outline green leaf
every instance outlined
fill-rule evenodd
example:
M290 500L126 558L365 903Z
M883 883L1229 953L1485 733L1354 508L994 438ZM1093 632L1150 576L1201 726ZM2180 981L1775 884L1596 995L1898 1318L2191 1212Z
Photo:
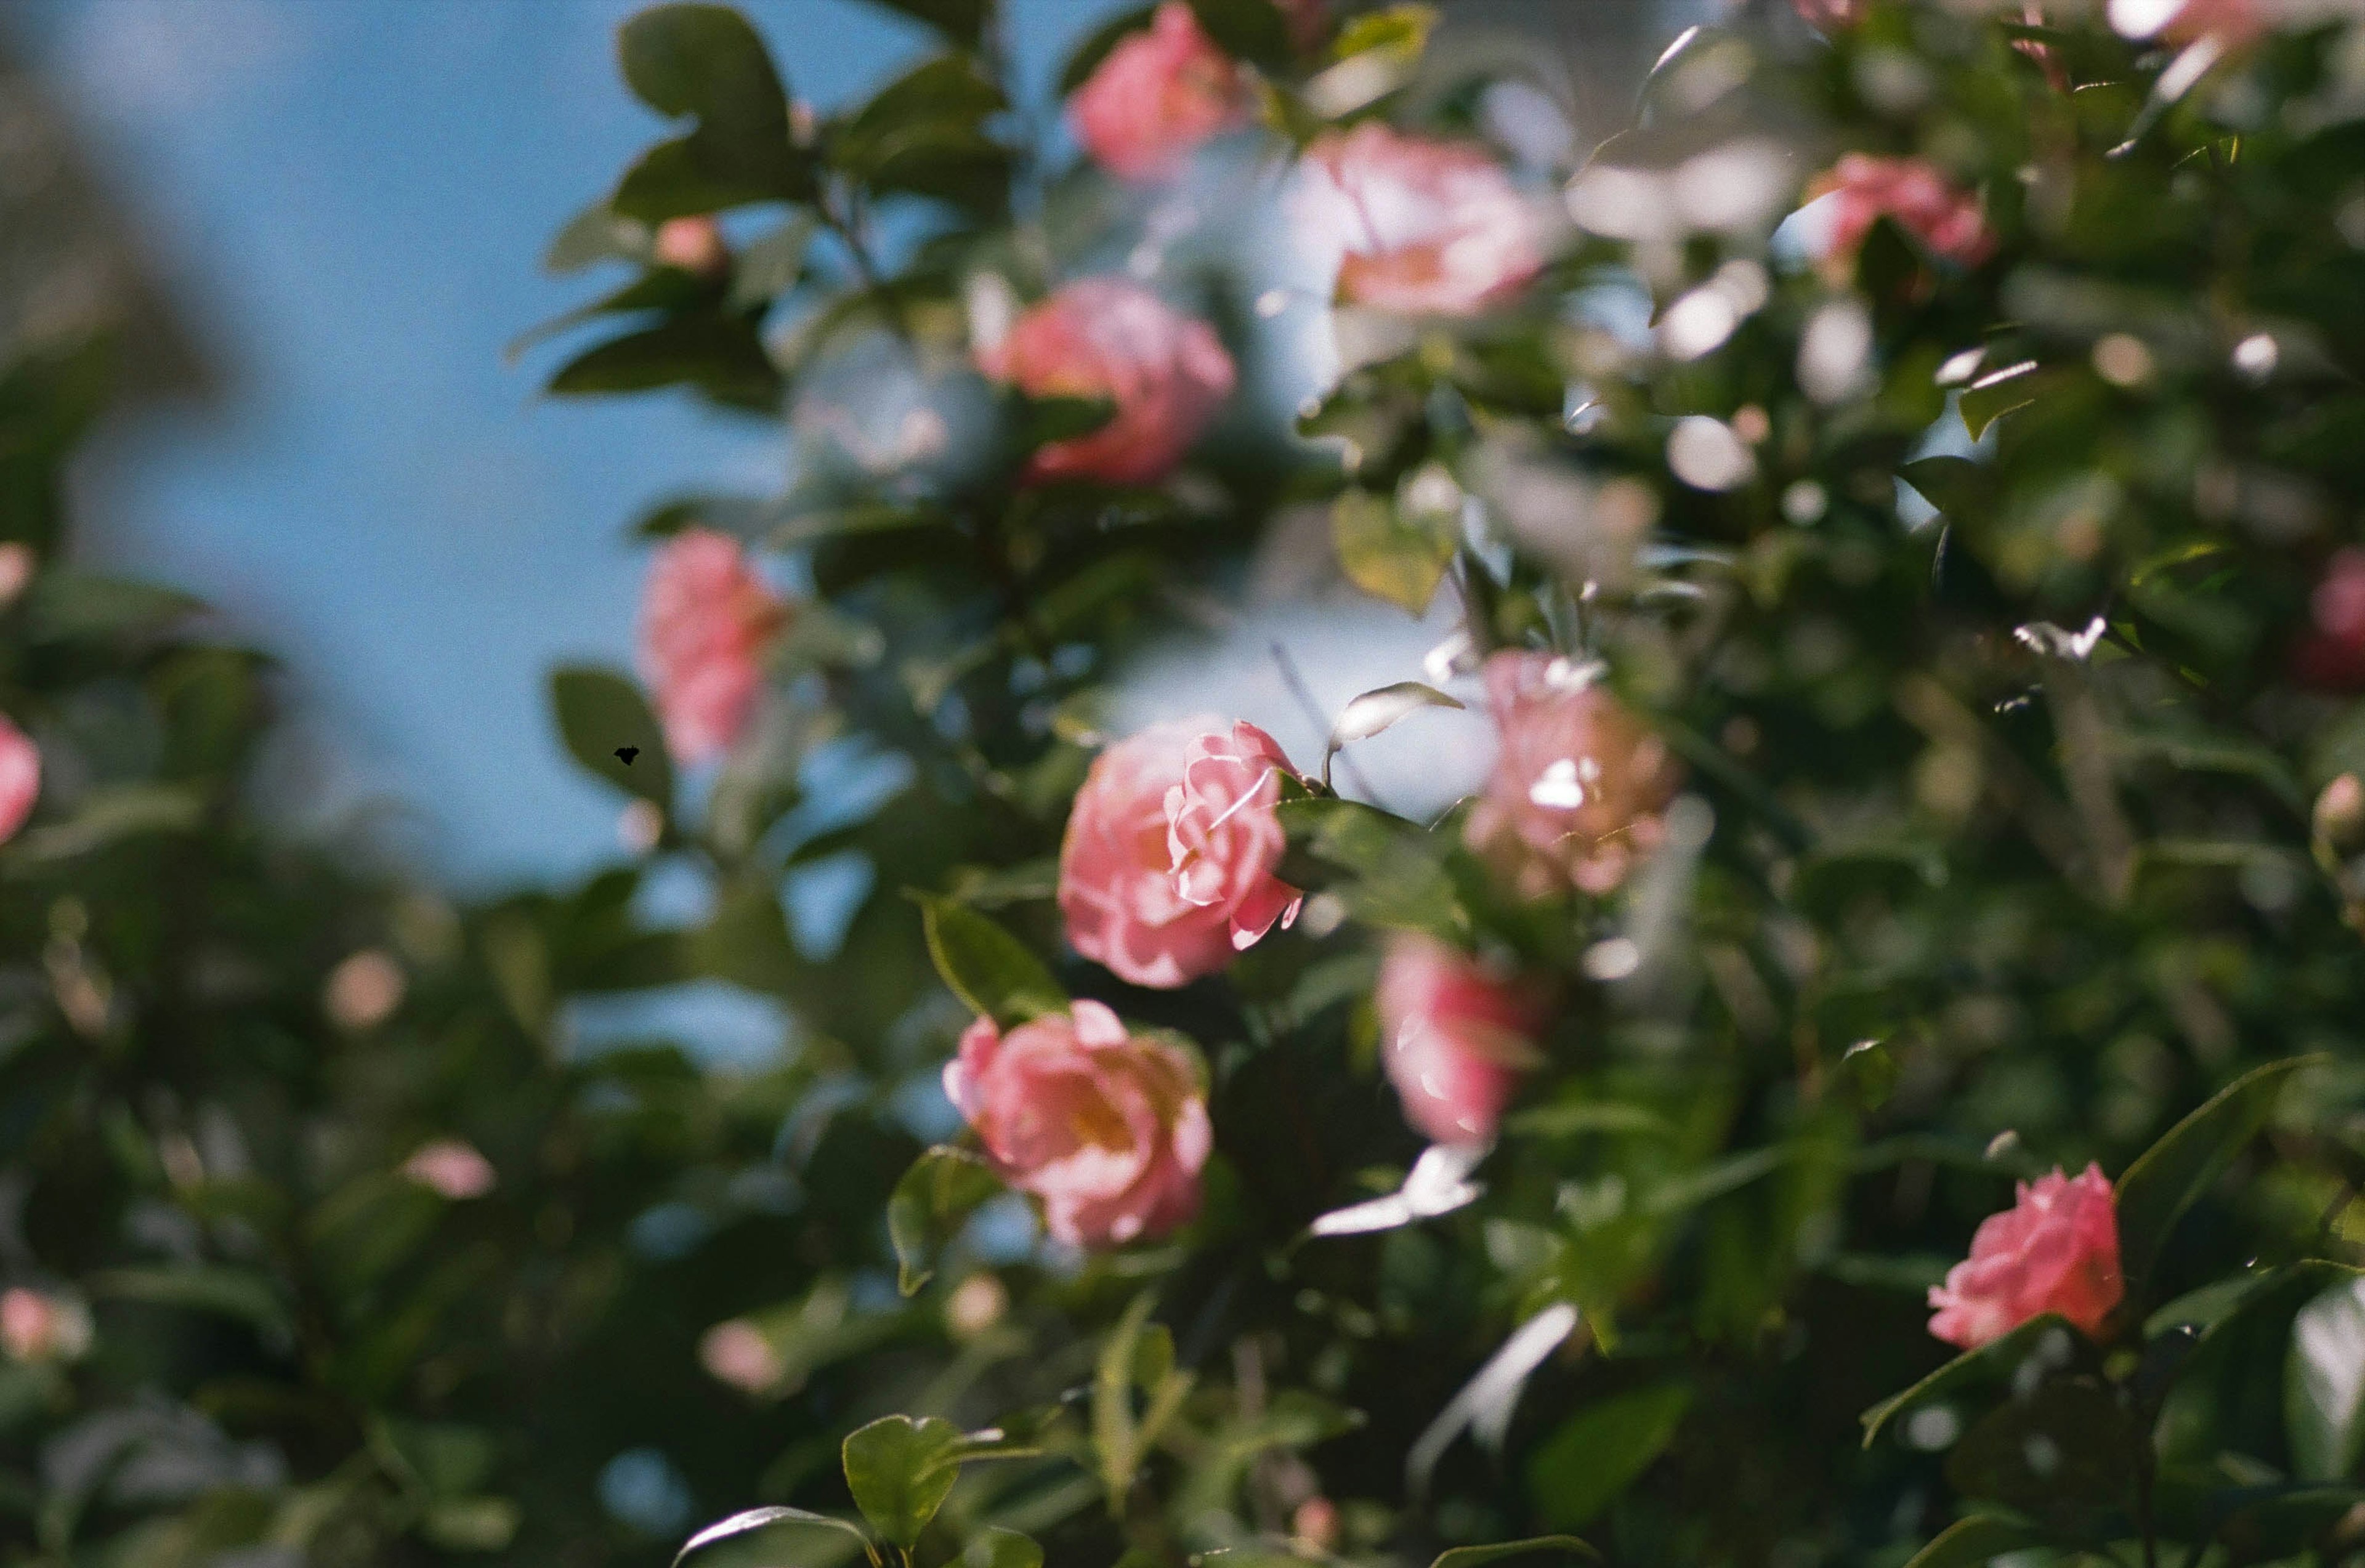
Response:
M612 671L590 666L562 666L551 675L552 702L562 739L570 755L587 770L670 813L673 791L671 766L660 726L636 684ZM629 764L617 754L621 749L634 752Z
M505 359L513 359L535 344L604 315L680 309L706 299L709 287L699 280L671 267L655 269L607 295L531 327L511 339L502 351Z
M1340 711L1328 737L1321 767L1322 782L1328 787L1332 759L1345 745L1379 734L1412 713L1425 708L1463 709L1463 702L1422 682L1407 680L1364 692L1351 699Z
M2117 1184L2116 1204L2124 1271L2132 1294L2137 1294L2149 1280L2178 1222L2198 1198L2225 1173L2245 1144L2263 1126L2290 1074L2303 1067L2320 1064L2325 1057L2303 1057L2270 1063L2236 1080L2167 1133L2127 1170Z
M2365 1458L2365 1278L2345 1281L2314 1299L2294 1319L2285 1372L2285 1418L2295 1470L2301 1480L2332 1482L2350 1476Z
M841 151L855 150L915 123L932 122L975 126L1009 106L1002 89L983 75L975 61L965 54L948 54L926 61L876 93L841 130Z
M2071 1523L2090 1522L2131 1506L2146 1434L2115 1390L2091 1378L2046 1379L2024 1397L2016 1396L1974 1423L1951 1450L1945 1469L1949 1481L1965 1495L1990 1499L2032 1516Z
M1188 0L1192 9L1205 32L1225 53L1272 72L1285 70L1292 62L1294 51L1288 21L1274 0Z
M756 409L767 409L779 395L779 376L752 319L701 313L677 317L595 346L560 368L545 386L552 396L588 396L651 390L677 385L693 386L722 403Z
M1959 396L1958 409L1972 440L1978 441L1991 424L2005 415L2034 403L2040 386L2034 363L2024 362L1995 370L1973 381Z
M847 1521L789 1506L772 1506L737 1513L699 1531L685 1543L673 1561L674 1568L696 1551L719 1541L780 1526L823 1528L850 1535L862 1544L865 1553L875 1565L880 1558L866 1534Z
M1137 1471L1168 1422L1178 1411L1195 1379L1175 1366L1172 1336L1165 1325L1148 1321L1156 1299L1154 1290L1139 1293L1104 1340L1097 1360L1091 1405L1091 1431L1103 1488L1113 1501L1129 1494ZM1135 1390L1146 1396L1137 1416Z
M1985 465L1960 456L1938 455L1906 463L1898 471L1900 477L1950 520L1964 521L1976 517L1993 494L1992 476Z
M1068 996L1042 963L998 923L950 899L922 896L921 902L927 948L940 976L953 991L976 1013L1007 1027L1069 1006Z
M430 1504L421 1519L421 1533L432 1542L451 1551L488 1552L504 1551L514 1537L521 1518L518 1505L506 1497L475 1496L439 1500Z
M888 1201L887 1216L891 1241L898 1260L900 1290L906 1297L914 1294L931 1278L936 1260L945 1243L975 1208L1004 1190L1001 1181L982 1159L967 1150L940 1145L923 1153L897 1182Z
M292 1320L270 1278L257 1271L228 1265L185 1265L117 1269L92 1275L86 1283L93 1296L207 1313L245 1321L267 1338L284 1343L292 1335Z
M1289 842L1278 873L1286 883L1306 891L1335 890L1357 919L1374 925L1425 932L1449 940L1459 937L1467 921L1442 858L1447 847L1429 831L1373 806L1332 796L1282 800L1275 811Z
M1571 1535L1552 1534L1501 1543L1459 1547L1446 1551L1434 1559L1429 1568L1476 1568L1499 1560L1536 1551L1549 1551L1601 1562L1600 1553L1582 1540Z
M816 227L815 219L801 214L746 244L735 255L727 302L733 309L759 309L793 289L801 278L804 259Z
M196 829L204 820L204 802L189 789L160 783L128 783L93 790L80 801L73 815L26 833L6 850L9 858L28 865L72 859L143 834L186 833Z
M2057 1316L2048 1314L2036 1317L1985 1346L1956 1357L1907 1389L1866 1410L1860 1418L1865 1428L1863 1444L1867 1449L1890 1420L1902 1411L1978 1382L2009 1380L2017 1369L2033 1355L2043 1355L2046 1361L2066 1362L2074 1350L2077 1332Z
M649 256L650 236L644 223L618 216L606 197L601 197L570 218L553 238L544 255L543 265L547 272L564 275L601 261L621 260L644 263Z
M926 23L965 48L975 49L981 39L992 0L880 0L880 4Z
M1107 424L1115 413L1115 404L1105 398L1076 397L1027 398L1014 392L1010 396L1020 407L1016 444L1022 453L1031 453L1047 444L1087 435Z
M760 38L741 14L724 6L673 3L642 12L627 21L619 33L619 60L625 80L644 101L667 117L695 116L698 127L687 136L655 148L626 174L611 203L614 212L650 223L768 199L801 200L814 194L808 161L791 144L787 95Z
M121 639L158 635L171 629L174 623L204 608L200 600L175 590L139 581L53 566L42 572L26 592L21 608L23 634L28 642Z
M990 1525L977 1532L965 1545L960 1561L963 1568L1043 1568L1044 1551L1033 1539L1015 1530Z
M1418 615L1426 610L1454 555L1457 543L1431 520L1407 517L1386 498L1357 488L1341 493L1334 503L1331 521L1334 547L1345 576L1365 591Z
M956 1452L963 1438L958 1427L939 1417L928 1417L916 1421L905 1415L889 1415L858 1429L845 1439L842 1450L845 1474L855 1501L875 1530L891 1542L909 1550L940 1507L958 1477L959 1462Z
M1905 1568L1983 1568L1995 1557L2045 1544L2047 1537L2030 1527L1991 1516L1974 1516L1956 1522L1934 1539L1908 1562Z
M1691 1389L1680 1383L1667 1383L1631 1391L1589 1404L1563 1424L1534 1453L1528 1467L1528 1484L1540 1522L1561 1529L1581 1529L1599 1514L1659 1456L1672 1440L1692 1399Z

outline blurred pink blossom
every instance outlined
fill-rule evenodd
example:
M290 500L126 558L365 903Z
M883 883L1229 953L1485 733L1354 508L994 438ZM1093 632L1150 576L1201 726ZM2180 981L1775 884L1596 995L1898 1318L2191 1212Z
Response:
M406 976L395 959L382 949L369 948L353 953L332 969L323 987L323 1009L341 1028L358 1031L375 1027L391 1015L400 1004L407 987Z
M1792 0L1793 6L1802 18L1818 28L1832 30L1852 27L1861 21L1868 6L1868 0Z
M38 568L38 559L31 547L20 542L0 543L0 609L4 609L17 599L30 583Z
M1067 114L1072 132L1095 161L1122 178L1138 183L1160 182L1175 174L1196 147L1248 118L1252 104L1249 85L1229 58L1205 34L1186 0L1164 0L1147 30L1133 32L1119 40L1070 100Z
M1096 431L1044 446L1029 460L1028 479L1089 478L1119 485L1152 483L1171 472L1232 391L1237 378L1231 356L1207 324L1181 315L1147 289L1121 278L1095 277L1071 282L1022 314L1000 341L977 354L983 373L1037 398L1106 398L1115 405L1115 416Z
M692 527L674 535L660 548L647 579L640 624L641 665L652 685L668 750L683 762L701 762L730 748L752 717L762 678L759 656L786 618L786 609L751 568L738 542L712 530Z
M1200 1204L1200 1174L1212 1149L1212 1130L1192 1062L1179 1048L1155 1038L1130 1036L1117 1016L1103 1003L1079 1000L1068 1014L1048 1014L1003 1033L991 1019L981 1018L962 1036L958 1057L944 1069L945 1092L977 1132L990 1160L1006 1182L1042 1200L1047 1228L1055 1240L1100 1249L1162 1236L1194 1217Z
M420 1147L402 1165L402 1176L452 1202L480 1198L494 1189L498 1179L494 1167L472 1144L457 1138L438 1138Z
M1375 995L1384 1066L1397 1092L1407 1122L1436 1144L1489 1142L1523 1072L1536 1058L1534 1041L1545 1017L1541 993L1536 987L1500 977L1469 955L1426 936L1399 935L1386 948Z
M17 1362L32 1362L76 1360L88 1350L94 1334L88 1310L76 1301L28 1287L17 1286L0 1292L0 1350Z
M39 751L31 739L5 715L0 715L0 844L13 838L28 820L39 792L41 770Z
M1171 989L1218 969L1294 912L1298 894L1274 876L1285 844L1275 811L1282 775L1292 771L1277 743L1255 725L1206 719L1156 726L1112 745L1095 760L1072 806L1059 857L1059 902L1075 950L1137 985Z
M2124 1293L2113 1186L2096 1165L2069 1179L2058 1169L2033 1182L2018 1183L2015 1206L1984 1219L1975 1235L1968 1260L1951 1268L1943 1285L1929 1290L1933 1336L1967 1350L1984 1346L2040 1315L2057 1313L2090 1336L2097 1336Z
M2351 691L2365 689L2365 551L2351 547L2335 552L2310 597L2312 627L2297 643L2292 655L2293 674L2301 683L2326 690Z
M705 214L667 219L658 226L651 247L654 261L710 280L728 273L731 260L728 246L714 218Z
M733 1319L712 1326L701 1338L698 1349L700 1363L713 1378L750 1394L763 1394L778 1383L786 1369L781 1355L768 1337L755 1325L745 1319Z
M1289 204L1291 219L1314 246L1340 257L1335 295L1343 301L1398 312L1464 316L1479 313L1516 291L1539 272L1543 263L1537 217L1496 161L1474 146L1402 134L1369 119L1344 133L1328 133L1306 150Z
M1975 266L1992 253L1996 242L1977 196L1961 189L1923 159L1847 153L1810 188L1811 198L1836 192L1824 269L1839 282L1852 277L1858 251L1874 224L1884 216L1892 219L1940 258L1964 266Z
M1510 650L1491 656L1483 668L1489 705L1498 733L1499 752L1482 795L1465 822L1465 840L1525 898L1542 898L1571 886L1596 896L1612 890L1664 836L1659 813L1672 796L1680 773L1664 741L1643 725L1586 671L1554 655Z

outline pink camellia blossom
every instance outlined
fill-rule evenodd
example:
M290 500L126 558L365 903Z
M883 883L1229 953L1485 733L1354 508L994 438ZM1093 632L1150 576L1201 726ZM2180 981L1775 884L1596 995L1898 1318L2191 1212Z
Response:
M1075 800L1062 841L1058 898L1075 950L1134 984L1167 990L1215 971L1294 913L1300 895L1274 875L1286 844L1276 812L1281 776L1293 771L1276 742L1254 724L1205 719L1155 726L1112 745L1096 759Z
M1540 271L1543 263L1537 217L1499 164L1474 146L1400 134L1379 122L1367 120L1345 133L1328 133L1306 150L1289 203L1290 217L1306 241L1339 259L1335 295L1345 302L1396 312L1459 316L1476 315L1519 289Z
M31 547L20 542L0 543L0 609L4 609L17 599L31 581L38 568L38 559Z
M2302 684L2323 689L2346 692L2365 690L2365 551L2351 547L2334 553L2310 598L2311 627L2292 650L2292 673Z
M2112 0L2108 12L2113 27L2123 34L2135 39L2152 39L2180 48L2212 36L2229 48L2249 43L2266 29L2267 20L2259 0Z
M692 527L672 536L658 552L646 582L640 627L641 664L653 687L669 752L685 762L701 762L730 748L752 715L762 680L759 655L787 617L786 608L752 570L738 542L712 530Z
M1810 187L1811 198L1835 193L1827 248L1821 260L1825 271L1839 282L1852 277L1858 251L1875 223L1884 216L1892 219L1942 260L1974 267L1992 253L1996 242L1977 196L1954 185L1932 164L1919 158L1877 156L1853 152L1845 155Z
M667 219L657 227L652 244L652 258L658 263L712 280L728 274L731 260L728 246L714 218L699 215Z
M13 838L29 816L39 791L41 769L39 751L33 741L4 714L0 714L0 844Z
M1521 1074L1536 1058L1534 1040L1544 1020L1543 997L1536 986L1501 978L1474 958L1428 937L1398 936L1387 947L1375 993L1384 1069L1397 1092L1407 1122L1437 1144L1489 1142Z
M69 1361L77 1359L90 1348L94 1330L88 1310L80 1301L20 1285L0 1293L0 1350L18 1362Z
M1152 184L1174 175L1196 147L1249 118L1251 106L1249 85L1231 60L1205 34L1186 0L1164 0L1147 30L1131 33L1117 42L1070 100L1067 118L1073 133L1096 162L1123 179Z
M1212 1128L1193 1065L1182 1050L1155 1038L1130 1036L1115 1013L1102 1003L1079 1000L1067 1014L1048 1014L1004 1032L983 1017L964 1032L957 1058L944 1069L945 1092L980 1136L988 1159L1005 1182L1041 1199L1048 1234L1069 1245L1102 1248L1164 1236L1196 1215L1200 1201L1200 1174L1212 1149Z
M1824 30L1833 30L1852 27L1861 21L1868 6L1868 0L1792 0L1793 6L1800 17L1810 25Z
M497 1172L486 1157L468 1142L455 1138L439 1138L420 1147L400 1167L403 1177L451 1202L465 1201L484 1196L497 1185Z
M1022 314L1000 341L979 351L982 372L1037 398L1104 398L1115 404L1114 417L1095 431L1044 446L1030 458L1027 479L1089 478L1117 485L1149 484L1171 472L1234 388L1237 375L1230 355L1207 324L1182 315L1140 286L1121 278L1093 277L1070 283Z
M2057 1314L2094 1338L2124 1295L2113 1188L2096 1165L2070 1179L2058 1169L2033 1182L2018 1183L2015 1206L1984 1219L1975 1235L1968 1260L1951 1268L1943 1285L1929 1290L1932 1335L1965 1350L1978 1349L2045 1313Z
M786 1369L781 1354L763 1330L745 1319L733 1319L712 1326L701 1338L697 1352L701 1365L714 1378L753 1396L765 1394L779 1382Z
M1570 886L1597 896L1610 891L1664 837L1660 812L1673 794L1680 773L1664 743L1593 679L1591 671L1551 654L1511 650L1489 657L1483 676L1499 741L1499 752L1483 794L1465 822L1465 840L1524 898L1543 898Z

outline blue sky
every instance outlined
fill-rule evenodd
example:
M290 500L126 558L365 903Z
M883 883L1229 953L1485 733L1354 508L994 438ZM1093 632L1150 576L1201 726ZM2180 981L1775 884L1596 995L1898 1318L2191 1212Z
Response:
M231 379L224 406L197 414L151 415L116 432L85 466L84 497L108 556L208 597L247 634L286 656L299 703L355 790L409 806L406 841L437 871L476 887L588 865L613 848L618 800L566 762L543 709L544 671L566 657L627 663L642 561L622 532L642 504L679 487L771 484L781 448L769 430L700 413L671 395L576 404L538 400L535 375L549 355L507 366L500 347L517 330L585 297L589 283L539 274L545 239L661 130L615 78L611 37L633 0L35 0L14 13L200 333ZM798 95L828 107L878 83L926 48L922 29L857 0L754 0L748 6ZM1014 7L1023 65L1036 80L1113 0L1020 0Z

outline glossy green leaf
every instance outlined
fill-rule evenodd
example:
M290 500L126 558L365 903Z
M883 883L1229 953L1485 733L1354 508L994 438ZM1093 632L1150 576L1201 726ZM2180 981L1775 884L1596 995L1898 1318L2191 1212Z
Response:
M855 1501L874 1529L885 1540L909 1550L945 1501L958 1477L959 1463L957 1454L963 1435L953 1423L934 1416L916 1420L900 1414L884 1417L857 1429L845 1439L842 1450L845 1474Z
M674 1568L696 1552L707 1547L759 1531L786 1527L823 1529L854 1537L874 1564L880 1560L867 1535L848 1521L791 1506L773 1506L740 1512L702 1529L689 1539L673 1559Z
M1865 1428L1863 1442L1867 1449L1893 1417L1908 1409L1984 1383L2008 1381L2034 1354L2053 1364L2066 1364L2073 1356L2078 1332L2058 1316L2048 1314L2031 1320L1995 1341L1954 1358L1910 1387L1866 1411L1860 1419Z
M2302 1309L2293 1321L2284 1383L2286 1427L2296 1473L2303 1480L2328 1482L2349 1477L2365 1459L2365 1277L2337 1282Z
M1274 0L1188 0L1192 9L1205 32L1221 50L1235 59L1248 61L1271 72L1286 70L1294 54L1289 21Z
M637 686L621 675L593 666L564 666L552 673L552 703L562 740L576 761L591 773L666 812L671 812L673 787L671 763L659 724ZM633 753L628 762L619 752Z
M630 18L620 30L618 52L625 80L644 101L667 117L694 117L699 124L689 134L655 149L627 174L611 202L615 212L647 222L705 213L754 201L804 198L813 191L811 170L791 144L787 95L760 37L739 12L724 6L682 3L655 6Z
M961 1551L961 1568L1042 1568L1044 1554L1041 1546L1029 1536L1003 1527L988 1526L973 1534Z
M1339 495L1332 509L1332 539L1342 570L1361 589L1418 615L1425 610L1453 558L1457 541L1431 520L1405 517L1389 500L1363 490L1351 489Z
M2166 1248L2176 1224L2199 1197L2225 1173L2242 1148L2263 1126L2292 1072L2322 1061L2322 1058L2292 1058L2258 1068L2236 1081L2169 1131L2127 1170L2115 1187L2123 1265L2132 1294L2140 1296Z
M1693 1395L1684 1383L1667 1383L1634 1390L1586 1404L1544 1441L1529 1461L1528 1482L1539 1521L1557 1529L1576 1529L1589 1523L1653 1462L1674 1439Z
M1581 1539L1566 1534L1550 1534L1501 1543L1459 1547L1446 1551L1433 1560L1429 1568L1477 1568L1502 1560L1541 1551L1601 1562L1600 1553Z
M972 1011L1008 1027L1070 1005L1064 991L1039 960L997 922L949 898L920 898L927 948L941 979Z
M779 377L751 320L710 314L678 316L601 343L578 355L552 375L545 388L554 396L571 397L635 392L688 385L727 405L754 409L767 408L779 394Z
M1905 1568L1984 1568L1995 1558L2043 1545L2047 1538L2036 1529L2001 1518L1976 1515L1955 1523L1911 1558Z
M976 1207L1004 1191L1002 1182L980 1157L958 1148L940 1146L925 1152L898 1181L888 1201L887 1217L891 1240L898 1260L900 1290L907 1296L919 1291L932 1275L939 1251Z

